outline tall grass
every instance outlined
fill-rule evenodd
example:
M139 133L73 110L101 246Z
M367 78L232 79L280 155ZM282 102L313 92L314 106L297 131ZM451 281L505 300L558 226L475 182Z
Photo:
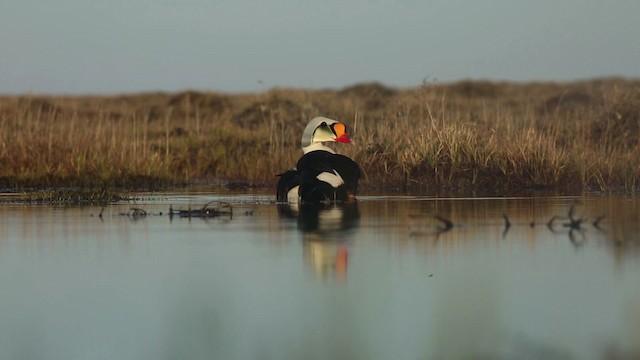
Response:
M0 98L0 187L103 186L154 188L158 186L199 183L220 184L239 181L260 186L274 186L276 174L294 165L300 155L300 135L307 121L314 116L322 115L340 119L351 125L356 146L336 145L337 150L350 156L360 163L364 173L362 189L483 189L501 192L526 188L550 188L637 191L640 183L640 82L620 79L607 79L563 84L545 83L519 84L466 81L452 84L427 84L413 89L391 89L378 84L361 84L338 90L313 91L289 89L277 89L257 94L231 95L190 91L176 94L155 93L114 96L51 97L26 95Z

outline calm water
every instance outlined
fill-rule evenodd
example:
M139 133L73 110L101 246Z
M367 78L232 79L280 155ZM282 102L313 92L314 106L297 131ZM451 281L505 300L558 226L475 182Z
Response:
M400 197L361 197L357 207L279 211L268 196L165 195L130 204L107 207L100 219L100 208L0 205L0 359L547 359L640 358L640 200L632 197L590 197L451 199ZM234 202L233 218L191 219L166 216L171 203L175 209L197 208L214 199ZM587 219L572 231L568 219L552 216L565 216L575 203L574 217ZM134 219L130 206L141 207L151 215ZM506 230L503 214L507 214L511 226ZM595 226L591 223L602 214L606 217Z

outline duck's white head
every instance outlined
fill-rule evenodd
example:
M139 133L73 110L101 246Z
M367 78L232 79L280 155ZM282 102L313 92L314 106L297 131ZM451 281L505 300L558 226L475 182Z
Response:
M334 151L321 143L325 142L332 142L351 143L351 139L347 133L347 129L345 124L339 121L324 117L315 117L308 123L303 132L301 143L303 151L305 154L311 151L318 150L328 151L333 153Z

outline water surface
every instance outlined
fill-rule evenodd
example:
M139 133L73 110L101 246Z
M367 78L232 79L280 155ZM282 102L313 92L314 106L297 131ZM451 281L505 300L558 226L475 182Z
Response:
M190 195L170 194L105 208L87 208L5 204L0 207L0 359L508 359L512 358L579 359L635 358L640 356L640 208L638 198L623 196L444 199L421 197L361 197L357 206L322 209L282 209L271 203L270 196ZM234 215L204 219L167 216L170 204L175 209L197 208L212 200L232 202ZM147 217L133 217L132 206L146 210ZM574 229L567 216L573 206Z

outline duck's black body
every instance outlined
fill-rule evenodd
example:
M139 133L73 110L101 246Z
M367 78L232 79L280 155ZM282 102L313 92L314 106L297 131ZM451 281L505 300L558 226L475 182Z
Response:
M342 202L348 200L356 195L361 171L357 163L345 156L321 150L317 150L308 153L300 158L295 169L291 169L280 175L277 188L277 201L287 201L289 192L297 190L300 201L304 203L333 202Z
M346 201L357 193L358 187L358 182L361 172L358 164L348 157L341 155L319 150L310 152L306 154L298 161L297 168L300 175L300 183L299 194L302 202Z
M333 149L322 144L326 142L351 143L345 123L323 117L314 117L305 128L301 141L302 149L304 154L299 160L296 167L278 175L279 177L276 196L278 202L299 203L342 202L355 199L358 188L358 183L361 173L358 164L349 158L335 153Z

